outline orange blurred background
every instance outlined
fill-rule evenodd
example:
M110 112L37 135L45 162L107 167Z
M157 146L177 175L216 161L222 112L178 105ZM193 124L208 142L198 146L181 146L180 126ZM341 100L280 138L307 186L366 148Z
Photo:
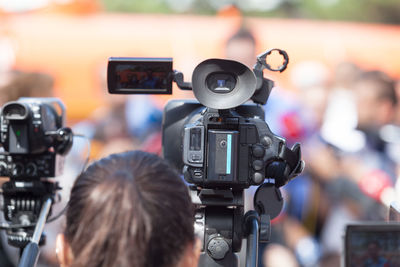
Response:
M238 16L150 15L101 13L98 7L88 4L83 8L65 7L62 12L54 7L41 12L31 12L15 14L0 14L0 36L5 36L11 41L15 54L15 69L30 71L43 71L52 75L55 79L57 96L63 100L68 110L68 118L73 121L85 118L96 108L104 103L106 87L104 83L107 58L111 56L144 57L174 57L174 68L183 72L186 80L190 80L191 73L197 64L210 57L224 57L223 50L225 42L238 28L243 20ZM244 24L255 34L258 43L257 52L276 47L286 50L291 58L288 70L281 74L268 74L284 88L295 90L289 79L291 68L299 62L313 60L322 61L332 68L342 61L351 60L366 69L379 68L396 78L400 78L400 57L397 46L400 42L400 26L376 25L370 24L282 19L246 18ZM187 97L191 95L184 94L175 88L174 97ZM156 99L161 105L171 96L161 96Z

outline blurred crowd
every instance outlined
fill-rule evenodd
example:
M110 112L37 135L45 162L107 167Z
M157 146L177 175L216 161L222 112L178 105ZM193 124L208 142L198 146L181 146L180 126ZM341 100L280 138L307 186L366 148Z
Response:
M351 62L343 62L331 70L319 62L303 62L293 66L291 74L292 81L297 87L295 91L288 91L282 88L273 90L266 108L267 122L276 133L286 138L289 143L301 142L303 155L306 167L302 175L287 184L283 189L286 199L284 211L273 226L273 231L276 235L274 241L291 252L297 262L281 266L340 266L343 251L345 226L349 223L363 221L386 221L388 216L388 206L399 194L397 183L399 164L398 150L400 141L398 123L400 111L397 104L400 90L399 83L380 70L366 70ZM279 266L267 264L271 257L278 257L279 253L271 254L269 245L266 250L266 266ZM390 266L398 266L400 263L393 259Z
M344 248L344 240L345 226L351 222L370 221L385 221L388 217L388 208L391 202L397 200L400 193L397 178L399 174L400 123L399 119L400 111L398 104L400 94L400 82L393 79L379 69L365 69L352 62L342 62L332 69L320 62L311 61L298 63L290 68L291 83L297 88L274 88L265 107L266 121L273 132L285 138L290 145L300 141L302 147L303 159L306 163L305 172L284 186L285 206L280 216L272 222L272 242L262 249L260 262L261 266L340 266ZM247 30L242 29L227 41L226 56L249 65L255 57L256 38ZM251 203L254 190L250 188L246 193L246 202ZM398 258L389 259L390 266L399 266ZM367 255L363 255L358 261L362 262Z
M343 247L344 228L347 223L357 221L384 221L387 216L387 206L400 195L400 186L397 182L400 166L400 109L398 104L400 95L400 83L380 70L365 69L352 62L344 62L332 69L319 62L300 62L290 67L292 83L296 88L274 88L265 107L266 121L274 133L285 138L290 145L300 141L306 168L302 175L288 183L283 189L285 204L283 212L273 222L271 243L260 247L260 266L276 267L283 266L339 266ZM75 124L73 128L74 132L86 135L91 141L90 159L95 159L117 152L139 149L161 155L161 133L162 111L151 96L124 96L107 94L104 83L103 93L107 104L97 110L88 118ZM2 75L0 90L0 104L23 97L41 97L54 95L52 78L45 74L12 71ZM256 54L256 38L247 29L241 29L226 42L225 58L237 60L252 67ZM86 142L77 139L75 145L67 160L65 175L72 177L79 173L86 158ZM56 266L51 244L48 251L44 266ZM251 203L254 190L250 188L246 193L246 202ZM68 191L73 181L69 179L61 180ZM57 223L50 231L56 232L63 223ZM399 266L399 262L392 262L392 266Z

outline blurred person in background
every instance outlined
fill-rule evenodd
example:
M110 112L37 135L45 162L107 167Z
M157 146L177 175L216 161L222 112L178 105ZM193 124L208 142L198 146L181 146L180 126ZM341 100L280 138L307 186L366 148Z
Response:
M57 256L62 267L74 266L81 267L117 266L156 267L193 267L197 266L200 253L200 245L194 234L194 208L186 186L176 171L163 160L155 155L139 151L133 151L124 153L114 154L93 163L77 178L71 191L71 195L66 215L66 225L64 233L59 235L57 242Z
M255 65L256 61L256 40L254 36L251 31L242 26L239 30L234 33L227 41L225 45L225 58L230 59L240 62L244 64L251 69Z
M374 151L385 153L385 145L379 135L379 131L383 126L394 122L395 116L396 114L397 98L394 81L384 73L380 71L368 71L361 74L354 85L354 89L356 97L357 111L357 128L365 134L367 146Z
M335 164L329 161L332 153L326 143L322 140L320 130L322 126L330 92L331 73L325 65L316 61L306 61L297 64L292 68L291 75L292 82L298 89L297 97L298 103L298 107L295 114L298 127L298 139L302 144L302 149L303 157L306 163L306 167L302 175L290 182L284 187L287 194L287 203L285 209L286 218L282 225L284 236L288 245L295 253L299 261L302 266L312 266L316 265L321 254L319 242L320 235L330 203L325 196L325 188L328 182L327 173L336 171Z
M358 78L354 84L354 92L357 111L357 129L364 135L365 144L360 150L355 153L345 155L343 162L346 173L353 181L360 185L361 189L369 196L380 202L380 192L384 187L394 183L396 176L396 163L388 156L387 144L382 137L381 131L384 126L391 124L395 122L398 101L395 89L394 81L387 75L380 71L368 71L362 73ZM375 182L373 187L367 185L373 182ZM350 162L351 166L346 165L346 162Z
M363 136L358 132L355 129L357 125L357 112L353 87L356 80L362 71L358 66L350 62L341 62L335 68L331 91L329 97L323 123L321 130L321 136L326 142L338 148L343 151L350 152L354 152L362 148L364 144Z
M380 128L394 121L397 102L393 81L384 73L379 71L367 71L358 74L351 87L356 112L357 128L347 132L343 137L353 140L353 144L359 142L356 146L345 146L346 140L340 145L334 146L335 157L331 158L331 162L336 162L338 168L336 172L332 174L333 181L328 191L328 196L334 201L323 230L321 241L325 252L340 253L342 242L340 237L347 223L357 220L384 220L387 212L382 204L382 197L386 189L392 187L396 176L396 164L388 156L385 143L380 136ZM333 145L338 144L332 141Z
M3 74L5 79L2 81L2 85L0 85L0 104L3 105L10 101L15 101L22 97L54 97L54 82L53 78L49 75L44 73L34 72L12 71Z

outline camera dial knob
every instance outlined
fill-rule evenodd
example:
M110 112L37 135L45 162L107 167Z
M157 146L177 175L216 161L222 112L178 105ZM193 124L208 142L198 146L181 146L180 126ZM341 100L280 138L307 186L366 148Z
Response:
M26 167L25 174L28 176L35 176L37 171L37 168L35 164L33 163L28 163Z
M264 156L265 151L263 146L258 145L254 145L252 148L253 155L256 157L260 158Z
M12 171L12 175L15 176L19 176L23 174L24 167L23 166L21 163L16 163L13 167Z
M229 250L229 245L225 239L221 236L216 236L209 241L207 248L208 253L210 256L212 258L216 260L220 260L224 258L226 254Z

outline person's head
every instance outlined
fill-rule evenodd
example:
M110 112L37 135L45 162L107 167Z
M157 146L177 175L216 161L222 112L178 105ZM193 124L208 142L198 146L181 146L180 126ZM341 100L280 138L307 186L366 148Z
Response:
M336 67L334 71L334 85L336 88L347 89L351 89L353 85L353 84L357 78L361 73L361 69L355 64L351 62L340 62Z
M3 79L0 83L0 106L10 101L15 101L22 97L53 97L53 88L54 82L53 77L47 74L42 73L13 71L8 73L5 75L0 75L0 79ZM6 82L3 81L5 78Z
M397 104L397 98L393 80L388 77L385 73L378 71L369 71L361 74L354 85L354 89L356 98L358 118L358 129L365 130L378 128L393 121L395 113L395 109Z
M111 155L93 163L78 177L71 191L71 195L66 214L66 227L64 233L57 238L57 253L61 266L88 266L122 266L149 267L196 266L199 254L199 248L194 235L194 212L190 197L186 186L179 176L166 162L155 155L139 151L134 151Z
M331 76L329 69L322 62L314 61L304 61L294 65L290 75L292 83L299 89L299 98L300 102L304 108L303 111L304 115L308 118L308 121L312 122L315 128L320 128L323 122L329 98L329 87Z
M49 75L44 73L34 72L15 72L12 77L11 81L4 87L14 93L13 97L16 99L20 97L52 97L54 92L53 93L54 87L54 81L53 77Z
M256 61L256 41L252 33L246 29L242 28L238 31L227 40L225 50L225 54L226 58L240 62L252 68Z

